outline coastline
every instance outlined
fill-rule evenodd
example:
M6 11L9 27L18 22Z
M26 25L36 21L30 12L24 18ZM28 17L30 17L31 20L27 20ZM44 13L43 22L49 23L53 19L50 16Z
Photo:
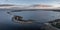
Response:
M49 21L50 22L44 23L43 29L45 29L45 30L60 30L59 27L57 27L58 25L56 25L58 23L60 22L60 19L57 19L53 21ZM52 26L55 25L55 26ZM52 24L54 24L52 25ZM56 26L56 27L55 27Z

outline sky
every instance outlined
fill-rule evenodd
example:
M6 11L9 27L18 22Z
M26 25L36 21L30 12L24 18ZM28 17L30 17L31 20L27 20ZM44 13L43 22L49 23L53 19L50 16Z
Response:
M60 0L0 0L0 4L11 4L22 5L29 5L40 4L44 4L53 5L58 6L56 5L60 6Z

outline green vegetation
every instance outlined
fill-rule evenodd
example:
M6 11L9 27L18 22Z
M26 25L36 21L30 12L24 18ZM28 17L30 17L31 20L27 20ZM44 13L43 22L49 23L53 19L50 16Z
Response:
M53 26L60 29L60 23L55 23L57 24L50 24Z
M56 20L48 22L52 25L52 26L60 29L60 19L56 19Z

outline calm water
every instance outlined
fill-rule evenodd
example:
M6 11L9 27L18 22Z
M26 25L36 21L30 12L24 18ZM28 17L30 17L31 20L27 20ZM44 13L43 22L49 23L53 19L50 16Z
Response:
M41 27L37 25L42 25L40 24L39 24L35 23L37 24L32 24L24 25L13 22L12 19L13 15L15 15L22 16L24 20L33 19L31 20L36 20L36 22L42 23L50 21L57 19L60 19L60 12L48 11L27 11L15 12L11 12L12 15L7 14L8 11L0 11L0 30L17 30L24 29L29 28L27 29L34 28L32 29L36 28L34 29Z

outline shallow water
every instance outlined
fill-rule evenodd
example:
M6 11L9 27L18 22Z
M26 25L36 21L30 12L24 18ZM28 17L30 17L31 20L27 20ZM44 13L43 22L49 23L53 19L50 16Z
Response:
M40 11L27 11L15 12L11 12L12 15L6 13L9 11L0 11L0 30L15 30L24 29L28 28L29 30L32 26L33 29L37 27L38 28L41 26L37 26L42 24L39 24L35 23L37 24L32 24L24 25L13 22L12 19L13 15L15 15L22 16L24 20L26 20L31 19L36 21L37 22L42 23L50 21L57 19L60 19L60 12L48 11L42 11L38 10Z

